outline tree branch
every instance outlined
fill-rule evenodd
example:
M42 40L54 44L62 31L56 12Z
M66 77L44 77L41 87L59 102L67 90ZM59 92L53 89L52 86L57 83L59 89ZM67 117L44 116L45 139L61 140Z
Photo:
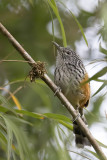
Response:
M25 60L27 60L30 66L32 67L34 63L35 65L37 64L32 58L24 49L16 40L8 31L0 22L0 30L8 39L12 44ZM78 117L78 119L76 119L76 121L80 127L81 129L87 137L93 147L101 160L107 160L107 158L102 151L101 147L98 144L92 135L89 130L84 123L81 118L82 117ZM74 119L77 117L77 114L75 110L68 100L67 99L63 94L62 92L57 92L56 95L64 105L70 113ZM54 92L54 94L57 89L57 87L45 72L44 74L41 78L51 89Z

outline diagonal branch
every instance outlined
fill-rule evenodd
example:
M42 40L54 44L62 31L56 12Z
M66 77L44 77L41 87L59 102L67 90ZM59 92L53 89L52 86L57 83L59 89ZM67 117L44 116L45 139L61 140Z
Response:
M107 160L107 158L102 151L101 147L98 144L91 133L90 132L89 130L84 123L80 117L77 118L79 119L76 119L77 115L78 115L73 107L67 99L63 94L62 92L57 92L56 95L64 105L76 121L80 127L81 129L87 137L93 147L101 160ZM12 44L25 60L27 60L29 64L32 67L35 63L35 65L37 64L32 58L25 50L17 41L8 31L0 22L0 30L8 39ZM41 76L41 79L50 87L53 92L55 92L57 89L57 87L45 72L43 76Z

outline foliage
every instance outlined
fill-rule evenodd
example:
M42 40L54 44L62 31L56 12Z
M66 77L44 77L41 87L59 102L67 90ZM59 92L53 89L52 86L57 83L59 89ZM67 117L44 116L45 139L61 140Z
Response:
M50 160L57 159L55 160L65 159L70 160L81 159L83 155L84 159L96 159L97 155L90 148L87 150L74 150L74 137L72 131L73 129L71 116L42 80L37 79L35 83L30 83L29 80L28 75L30 68L27 63L20 61L22 58L4 36L0 32L0 100L0 160L10 159L17 160L25 160L29 159L34 160ZM107 70L106 64L107 60L107 22L106 18L107 13L106 9L107 3L106 1L99 2L96 8L91 11L82 8L77 1L69 1L70 9L65 0L60 1L48 0L43 1L31 0L15 0L17 1L0 0L0 19L3 24L22 45L35 60L45 61L48 74L49 74L53 80L53 73L55 62L54 50L52 47L52 39L64 45L65 47L72 44L72 48L76 50L77 44L80 48L83 44L83 48L87 47L87 51L87 52L82 55L90 62L90 65L103 65L98 70L96 66L96 73L89 78L90 84L94 81L101 84L99 88L95 87L96 89L91 99L90 109L86 111L86 116L90 127L96 123L99 127L103 126L104 131L107 131L106 121L107 112L102 117L101 111L103 108L106 97L106 90L107 80L105 77ZM96 27L95 24L101 26L96 29L93 39L98 36L99 37L97 53L94 52L94 44L91 43L87 31L91 27ZM99 143L102 147L106 149L107 145L100 142ZM1 61L4 60L13 60L13 59L18 61ZM104 25L102 27L102 20ZM91 44L91 48L88 48ZM72 6L74 6L74 10Z

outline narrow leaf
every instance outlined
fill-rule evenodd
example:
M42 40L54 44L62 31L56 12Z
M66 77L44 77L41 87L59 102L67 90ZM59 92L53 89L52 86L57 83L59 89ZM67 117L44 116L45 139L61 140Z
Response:
M56 120L57 122L63 125L68 128L68 129L73 130L73 128L71 124L67 124L70 123L72 123L72 121L67 117L63 115L50 113L40 114L27 111L23 110L14 110L18 113L22 113L21 114L29 116L34 118L41 119L47 118Z
M33 7L34 4L34 0L29 0L29 2Z
M16 97L11 93L11 96L18 109L21 110L21 106L20 103Z
M9 110L7 108L0 106L0 112L7 112Z
M68 9L64 3L60 1L61 4L66 8L67 8L70 13L74 19L78 26L82 34L87 46L88 46L88 42L86 38L84 33L83 28L76 17L72 12L72 11Z
M4 141L5 144L7 144L7 140L3 133L0 131L0 138L3 142Z
M0 89L5 91L9 93L13 100L19 110L21 109L21 106L18 100L11 92L4 88L0 87Z
M107 55L107 50L102 47L101 44L100 42L99 47L100 52L101 52L106 55Z
M61 32L62 32L63 44L65 48L67 46L67 42L66 42L66 35L65 35L65 30L64 30L63 24L60 16L60 18L59 12L54 0L52 0L52 2L50 0L48 0L48 2L51 8L51 7L59 22L61 28ZM52 3L53 2L53 3Z
M70 130L73 131L73 126L61 120L58 120L58 122Z
M46 113L42 115L46 116L48 118L57 119L55 120L60 120L71 123L73 122L67 117L63 115L51 113Z
M7 129L8 143L8 160L10 160L11 155L12 155L14 150L12 149L13 143L13 134L15 138L16 138L18 150L19 151L20 159L22 160L27 159L25 160L32 159L32 155L30 151L28 146L28 142L25 132L23 132L23 131L19 125L20 119L13 116L3 115L2 116L3 120L4 119ZM24 120L23 122L25 123Z
M107 148L107 145L104 144L97 140L97 141L101 147Z
M88 149L85 149L97 158L99 159L98 155L94 152Z
M94 93L92 97L94 96L102 90L107 84L107 82L106 82L104 83L103 83L99 89Z
M52 21L52 29L53 41L55 41L54 30L54 29L53 16L51 10L48 3L47 4L51 17Z
M31 112L24 110L14 110L18 113L23 113L21 114L25 115L35 118L40 119L44 119L45 118L42 114Z
M95 74L95 75L90 78L89 79L89 80L84 83L91 81L91 80L95 80L100 77L107 73L107 67L104 67L104 68Z
M52 0L51 1L55 7L57 7L55 2L56 1Z
M76 154L81 156L82 157L86 158L84 159L93 160L89 158L84 155L74 151L70 150L68 150L68 151Z

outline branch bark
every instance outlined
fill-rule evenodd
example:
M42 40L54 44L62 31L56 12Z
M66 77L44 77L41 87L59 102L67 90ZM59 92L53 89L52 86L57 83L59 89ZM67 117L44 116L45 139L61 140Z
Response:
M74 119L75 119L77 120L76 121L84 133L87 137L93 147L101 160L107 160L107 158L103 152L100 146L98 145L97 141L96 141L91 133L82 120L81 117L78 117L78 119L76 119L77 116L77 114L75 110L68 100L67 99L63 94L62 92L57 92L56 95L64 105L70 113ZM27 60L30 66L32 67L34 63L35 65L36 63L32 58L26 51L18 42L9 32L0 22L0 30L8 39L12 44L25 60ZM57 89L57 87L49 77L46 73L41 78L51 89L54 92L54 94Z

